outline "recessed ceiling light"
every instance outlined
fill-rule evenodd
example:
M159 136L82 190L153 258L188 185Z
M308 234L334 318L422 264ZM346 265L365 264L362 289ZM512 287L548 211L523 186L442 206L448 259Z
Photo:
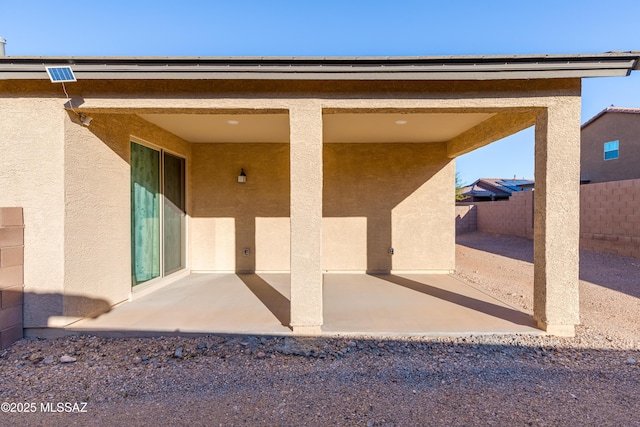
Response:
M402 125L407 124L408 121L406 120L398 120L394 122L398 125Z
M229 120L226 122L230 125L238 125L239 123L239 121L235 120Z

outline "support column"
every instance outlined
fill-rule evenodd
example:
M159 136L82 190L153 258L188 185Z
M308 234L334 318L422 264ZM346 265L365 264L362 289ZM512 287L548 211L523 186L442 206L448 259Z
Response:
M321 106L316 101L302 101L290 108L290 191L291 251L290 255L291 285L291 326L295 334L306 335L316 335L321 333L323 318L322 232L323 167L322 112Z
M534 315L539 327L551 335L570 336L575 335L575 325L579 323L579 213L580 195L579 181L580 159L580 100L579 96L563 98L561 102L550 107L537 118L535 132L534 254Z

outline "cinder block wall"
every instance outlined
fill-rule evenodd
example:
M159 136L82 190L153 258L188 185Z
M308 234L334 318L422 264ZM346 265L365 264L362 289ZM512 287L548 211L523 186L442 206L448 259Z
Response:
M22 208L0 208L0 349L4 349L23 337L23 288L24 284L23 269L24 258L23 253L23 235L24 229Z
M640 258L640 180L625 180L581 185L580 218L580 249L604 252ZM508 201L482 202L477 204L478 231L533 238L533 192L514 193Z
M477 213L478 231L501 234L511 235L533 239L533 191L515 192L508 200L492 202L482 202L477 204Z
M581 249L606 252L640 258L640 180L629 180L590 184L581 186L581 228L580 239Z
M456 225L456 234L460 234L472 232L477 230L477 205L473 204L466 205L456 205L455 209Z

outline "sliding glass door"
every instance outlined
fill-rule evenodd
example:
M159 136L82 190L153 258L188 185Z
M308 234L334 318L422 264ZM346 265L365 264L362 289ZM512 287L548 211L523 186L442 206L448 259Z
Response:
M185 268L185 160L167 153L164 153L164 259L164 273L167 274Z
M181 269L185 267L185 160L167 153L133 142L131 142L131 230L132 286L137 285Z

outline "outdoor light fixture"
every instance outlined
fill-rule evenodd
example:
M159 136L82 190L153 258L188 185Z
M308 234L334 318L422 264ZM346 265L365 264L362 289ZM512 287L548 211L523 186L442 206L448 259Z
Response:
M398 125L403 125L408 123L408 121L406 120L398 120L394 122Z
M242 183L242 184L246 183L247 176L246 175L243 168L242 167L240 175L238 177L238 183Z
M79 116L79 118L81 122L84 126L89 127L90 124L93 119L93 118L82 113L80 113Z

